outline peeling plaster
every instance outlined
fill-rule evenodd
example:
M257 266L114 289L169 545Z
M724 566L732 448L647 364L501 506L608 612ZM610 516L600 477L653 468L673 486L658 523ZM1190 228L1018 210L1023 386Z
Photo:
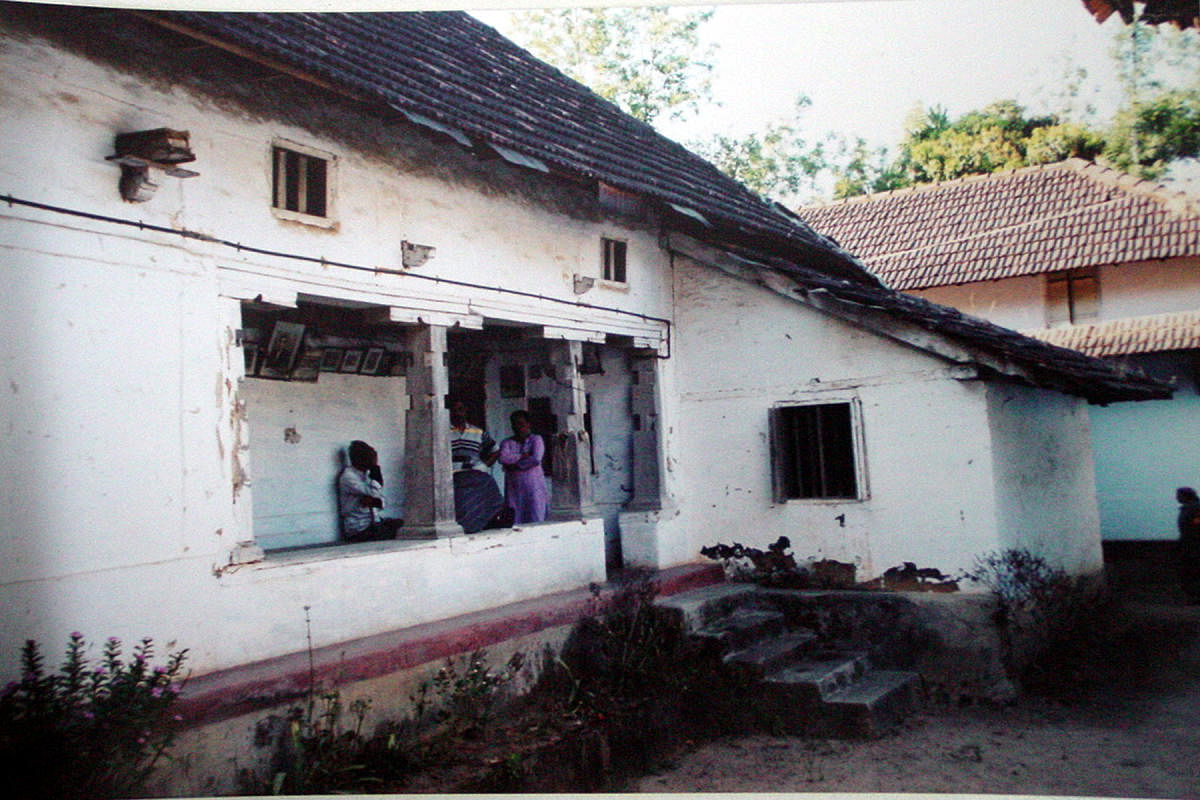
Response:
M234 502L236 502L243 487L249 484L249 476L242 464L241 453L249 449L249 443L244 436L246 415L246 404L234 394L230 417L230 421L233 432L232 469L232 489Z

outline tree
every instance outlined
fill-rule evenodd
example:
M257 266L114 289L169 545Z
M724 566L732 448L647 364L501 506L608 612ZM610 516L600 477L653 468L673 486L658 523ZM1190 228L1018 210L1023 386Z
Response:
M1104 158L1118 168L1144 178L1153 179L1162 175L1172 161L1184 158L1200 156L1200 91L1166 91L1151 99L1140 101L1132 107L1123 109L1115 116L1104 150Z
M852 144L843 143L841 151L832 159L833 163L830 168L834 178L833 198L840 199L901 188L909 184L902 170L889 161L887 148L869 149L861 137Z
M712 47L702 48L699 33L713 11L656 7L630 8L567 8L525 11L514 13L512 37L535 55L553 65L640 120L651 123L660 117L680 119L696 111L711 98Z
M1117 63L1125 102L1112 121L1104 150L1104 158L1118 168L1146 178L1156 178L1164 172L1171 161L1200 155L1200 32L1146 24L1139 16L1117 33L1111 53Z
M803 137L797 123L803 112L812 102L807 96L800 95L795 102L795 120L779 120L768 123L762 132L751 132L742 136L716 134L709 141L693 143L690 148L706 158L726 174L761 195L777 198L793 198L815 191L817 176L829 168L826 148L835 140L830 135L820 141L810 142Z
M932 108L926 115L933 123L909 128L901 147L901 155L893 168L904 173L911 183L938 181L1043 163L1049 163L1071 157L1096 158L1105 143L1100 135L1076 123L1063 123L1055 115L1027 116L1025 108L1011 100L1004 100L967 113L950 123L943 112Z

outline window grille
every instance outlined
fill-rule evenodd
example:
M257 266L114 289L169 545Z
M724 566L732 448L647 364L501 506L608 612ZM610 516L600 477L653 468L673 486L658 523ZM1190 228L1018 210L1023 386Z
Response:
M857 499L861 496L856 455L854 407L848 402L813 405L784 406L771 409L772 467L775 501L782 502L793 499Z

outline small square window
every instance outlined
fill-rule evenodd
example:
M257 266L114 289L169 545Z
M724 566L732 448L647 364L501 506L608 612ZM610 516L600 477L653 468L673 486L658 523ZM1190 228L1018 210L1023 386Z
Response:
M602 241L602 279L616 283L627 283L626 261L627 249L627 243L623 241L604 237Z
M1049 326L1076 324L1097 318L1099 313L1099 278L1096 268L1082 268L1052 273L1046 276L1047 322Z
M778 407L771 410L772 470L775 502L785 502L792 499L859 499L860 491L855 442L854 407L848 402L826 404Z
M331 200L333 169L333 156L298 146L277 144L272 147L273 186L272 207L278 217L327 224L332 216Z

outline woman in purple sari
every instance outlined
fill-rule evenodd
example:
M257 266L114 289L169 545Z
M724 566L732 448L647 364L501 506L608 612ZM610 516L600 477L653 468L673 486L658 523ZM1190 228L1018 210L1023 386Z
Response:
M542 437L532 432L530 418L525 411L518 410L510 416L514 436L504 440L500 445L499 460L505 472L505 502L514 511L514 524L540 522L546 519L548 507L548 494L542 464L545 453L545 446Z

